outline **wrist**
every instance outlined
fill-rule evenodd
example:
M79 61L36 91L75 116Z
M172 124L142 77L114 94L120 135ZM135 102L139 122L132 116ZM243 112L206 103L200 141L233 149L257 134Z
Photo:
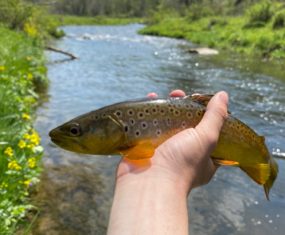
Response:
M115 193L110 219L108 234L122 234L126 235L138 233L143 234L156 234L160 235L171 234L188 234L188 224L187 201L188 190L184 183L179 180L164 169L160 169L158 166L150 166L149 168L135 169L130 164L131 171L124 172L124 174L118 175L116 182ZM122 164L123 168L127 166Z
M151 184L160 186L169 187L173 188L176 192L186 197L187 197L192 187L191 177L186 176L182 172L174 171L163 166L153 163L153 161L149 160L143 162L123 160L119 165L118 168L116 182L116 188L124 185L133 184L141 184L139 185L147 184Z

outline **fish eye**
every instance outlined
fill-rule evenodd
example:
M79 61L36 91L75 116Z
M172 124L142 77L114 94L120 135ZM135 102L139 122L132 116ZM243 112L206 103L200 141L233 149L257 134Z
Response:
M75 137L80 135L81 133L80 132L80 128L78 124L73 124L70 128L69 133L70 131L70 135Z

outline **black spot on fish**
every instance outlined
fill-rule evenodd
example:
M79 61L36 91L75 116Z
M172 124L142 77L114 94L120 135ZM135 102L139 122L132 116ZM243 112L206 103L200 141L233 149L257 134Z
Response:
M161 130L159 129L156 130L156 135L159 136L161 135Z
M116 117L117 116L118 117L122 117L122 111L118 110L115 112Z
M187 112L186 116L187 114L187 118L191 119L193 116L191 112Z
M141 125L142 129L146 129L148 126L146 122L142 122Z
M124 129L125 132L128 132L129 131L129 127L127 126L125 126Z
M153 125L156 126L158 125L158 123L157 119L154 119L153 121Z
M179 116L180 115L180 111L179 110L175 110L174 114L175 112L175 116Z
M141 135L139 134L141 134L139 130L136 130L135 134L137 137Z
M135 125L135 120L131 118L130 120L129 118L129 121L132 126Z
M131 109L130 108L127 112L129 116L133 116L134 115L134 111Z
M198 110L197 113L198 116L201 116L202 115L202 111L200 110Z
M184 120L181 125L181 126L184 130L186 127L186 122Z
M144 118L144 113L142 112L138 112L137 117L138 115L139 120L140 119Z

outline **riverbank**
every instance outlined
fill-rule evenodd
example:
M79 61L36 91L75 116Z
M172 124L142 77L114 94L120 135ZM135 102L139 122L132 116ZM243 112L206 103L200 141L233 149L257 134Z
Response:
M38 179L41 167L39 167L43 150L40 144L40 138L33 126L34 113L39 97L38 92L47 88L48 81L46 75L45 58L44 60L43 48L38 40L27 35L26 33L13 31L1 25L0 30L0 98L1 102L0 111L0 193L0 233L5 235L14 234L21 224L25 224L25 217L28 211L35 209L30 201L29 196L35 184L39 181Z
M91 17L81 16L61 15L51 15L51 16L58 24L63 26L66 25L124 25L132 23L143 23L146 21L142 18L123 18L113 17L99 16Z
M285 60L285 12L280 4L265 5L266 3L252 6L245 14L237 16L228 16L230 15L221 16L209 14L209 16L197 17L192 15L200 13L190 12L185 16L180 16L176 14L168 14L158 13L150 20L150 24L139 32L142 34L171 37L185 39L197 44L213 48L241 53L258 57L264 59ZM192 9L198 11L198 9Z

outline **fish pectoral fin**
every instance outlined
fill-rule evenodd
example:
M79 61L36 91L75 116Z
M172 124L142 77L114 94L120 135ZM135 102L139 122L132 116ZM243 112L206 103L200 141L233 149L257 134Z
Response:
M228 160L218 159L212 159L215 164L225 166L239 166L239 163L235 161Z
M120 153L125 157L131 160L135 160L146 159L150 158L154 155L155 149L153 145L151 140L143 140L139 142L134 146L126 149L120 150Z

